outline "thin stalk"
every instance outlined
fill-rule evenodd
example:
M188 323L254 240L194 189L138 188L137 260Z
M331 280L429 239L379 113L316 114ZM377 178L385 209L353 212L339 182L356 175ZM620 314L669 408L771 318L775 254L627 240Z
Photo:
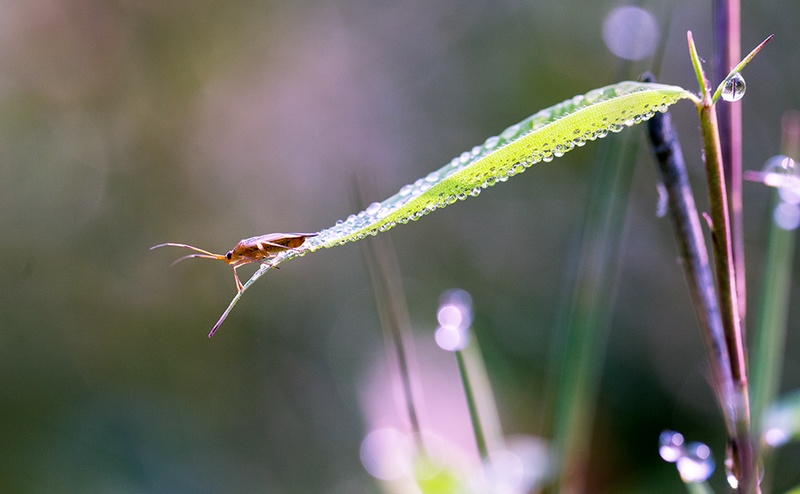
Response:
M792 259L794 251L795 233L783 229L772 222L769 235L769 243L764 278L764 283L758 325L759 329L753 357L753 414L755 424L759 421L763 410L776 396L779 385L780 370L782 366L788 316L789 296L791 291ZM773 208L781 204L777 192L772 202Z
M471 421L476 444L480 455L484 461L488 458L489 452L486 439L479 415L478 406L471 382L464 354L462 350L457 350L455 353L458 365L459 372L464 390Z
M414 391L411 358L409 354L412 348L404 343L410 340L411 326L397 258L388 235L382 235L362 244L362 250L369 273L376 300L380 322L385 334L388 353L394 353L394 359L397 364L409 422L419 453L424 455L425 451Z
M744 352L744 346L741 337L741 323L738 310L738 296L735 283L729 210L722 166L721 148L718 137L718 123L713 106L704 106L698 108L704 147L711 222L717 283L719 290L723 327L725 331L729 350L732 354L731 369L735 379L746 382Z
M690 494L714 494L713 490L707 482L695 482L686 484L687 490Z
M738 292L735 279L729 206L725 181L717 117L707 81L698 57L690 31L687 35L693 63L701 90L701 104L697 106L701 126L707 179L715 268L723 327L730 357L730 366L733 380L736 420L736 434L729 442L733 474L737 480L739 492L747 493L758 492L752 443L750 437L750 414L745 349L739 311Z
M764 409L776 398L780 383L780 375L784 359L789 302L789 296L791 292L792 263L795 241L795 232L784 230L772 220L770 228L768 249L763 281L763 288L757 326L757 333L752 357L753 423L760 427ZM776 190L772 201L773 209L782 202ZM766 479L770 477L765 473Z
M562 346L554 353L563 357L551 371L551 382L557 383L553 434L559 457L560 476L554 492L567 493L584 492L589 458L593 424L603 360L605 353L616 281L623 222L636 150L635 134L627 134L607 143L593 170L592 187L581 234L579 255L572 296L556 332L563 340L558 341ZM604 163L614 163L616 166L600 166Z
M746 308L745 253L744 248L742 189L742 117L741 102L730 104L719 108L719 121L721 149L725 173L726 185L729 193L731 217L732 253L734 267L735 282L738 294L740 317L745 318ZM712 10L715 52L713 59L713 74L716 81L722 81L727 77L728 72L741 57L740 40L740 0L714 0Z
M776 397L780 384L780 376L782 368L789 310L789 303L796 231L782 229L775 221L771 221L761 301L752 361L753 422L760 426L763 411ZM800 159L800 112L792 112L785 114L782 123L782 153L796 160ZM776 190L773 195L771 212L781 203L780 190Z
M491 452L505 449L503 435L497 406L488 376L476 338L470 334L470 325L473 318L471 300L467 294L461 290L449 290L442 295L437 318L442 326L437 331L437 342L441 348L455 353L460 377L478 451L482 460L486 463ZM454 331L460 335L458 345L448 345L439 342L438 335L440 331ZM444 314L452 314L455 309L460 315L457 324L454 318Z
M704 147L716 276L719 294L723 328L730 356L730 365L735 393L733 406L736 412L736 435L730 443L733 465L732 471L738 480L739 491L745 493L757 492L757 487L753 461L753 449L750 437L750 418L745 346L739 311L738 293L734 271L730 216L719 139L717 117L713 105L708 104L698 108ZM711 101L707 96L703 101Z

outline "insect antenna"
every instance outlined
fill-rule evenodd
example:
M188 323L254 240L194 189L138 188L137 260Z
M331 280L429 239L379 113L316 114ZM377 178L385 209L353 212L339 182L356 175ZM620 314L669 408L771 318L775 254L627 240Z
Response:
M172 266L186 259L193 258L204 258L216 260L226 260L226 256L212 253L208 251L186 244L172 243L164 243L152 246L149 250L153 250L157 248L168 246L187 248L199 252L198 254L190 254L182 257L174 261L171 265Z

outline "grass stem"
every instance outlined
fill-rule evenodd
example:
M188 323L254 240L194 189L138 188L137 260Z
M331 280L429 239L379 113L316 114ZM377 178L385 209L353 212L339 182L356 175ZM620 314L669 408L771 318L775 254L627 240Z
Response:
M458 349L455 353L457 361L459 372L464 390L471 421L476 444L480 455L483 460L487 460L489 453L486 437L484 432L479 413L478 406L470 379L470 375L465 360L464 351Z
M770 221L770 229L763 281L763 286L752 358L753 423L760 429L762 425L763 410L776 399L779 389L789 315L789 303L796 231L783 229L776 221ZM800 112L788 112L782 120L782 153L795 160L800 159ZM781 204L780 190L776 190L773 194L771 212ZM770 482L768 464L765 460L765 485Z
M729 364L733 380L733 404L735 415L735 434L729 438L729 449L733 475L737 480L739 493L754 493L759 492L750 431L750 411L746 361L746 351L739 309L738 290L736 284L731 228L731 220L723 164L717 115L706 78L699 60L692 36L690 31L687 36L692 60L700 86L701 104L697 106L702 135L708 192L716 279L723 328L730 358Z

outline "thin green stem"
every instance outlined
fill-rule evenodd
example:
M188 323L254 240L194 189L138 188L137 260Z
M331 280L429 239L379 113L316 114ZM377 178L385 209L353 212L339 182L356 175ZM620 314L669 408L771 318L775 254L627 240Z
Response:
M763 283L763 288L752 360L753 422L759 430L763 429L762 419L765 408L775 400L780 386L780 378L783 365L789 310L793 258L795 249L796 231L782 229L775 221L771 221ZM782 118L782 152L787 156L796 160L800 159L800 112L789 112ZM771 463L768 456L769 450L761 450L760 454L764 467L764 478L761 484L767 489L771 482ZM771 212L783 202L780 196L780 191L776 190L773 195Z
M688 30L687 35L691 62L697 79L698 85L701 91L701 98L704 98L708 92L708 83L705 77L701 62L693 38L692 32Z
M471 420L476 443L481 458L485 460L489 453L486 439L479 415L478 406L471 382L463 351L459 350L455 352L459 371Z
M750 437L750 417L745 347L739 314L738 294L734 272L730 219L721 153L716 113L713 105L698 108L704 147L716 277L724 332L729 352L731 373L734 380L734 407L736 418L736 428L735 437L731 438L730 447L734 466L733 471L739 483L739 492L746 493L757 492L752 441Z
M695 482L686 484L687 490L690 494L714 494L713 490L707 482Z
M791 292L792 264L796 232L783 229L773 221L770 228L766 264L763 278L764 282L759 316L758 329L753 356L753 413L754 423L758 424L764 408L775 398L779 385L780 372L782 367L788 317L789 297ZM781 203L778 191L775 191L772 203L773 209Z
M750 436L750 411L745 348L741 323L733 257L730 215L723 165L717 116L702 67L690 31L687 36L692 60L700 86L703 104L697 106L702 132L708 191L716 278L723 328L730 358L730 368L733 379L734 397L734 408L736 427L734 437L729 438L729 447L733 464L733 473L737 479L739 492L746 493L758 492L752 442Z
M592 187L586 207L573 283L573 292L558 325L559 342L562 346L555 352L561 359L551 371L551 380L556 383L556 400L553 433L559 456L560 474L557 491L562 493L583 492L586 488L585 482L602 365L606 350L619 263L619 250L623 235L622 228L636 156L636 136L626 135L606 142L596 161L600 163L616 162L616 167L594 166L591 181Z
M411 325L399 265L390 237L381 236L363 244L362 252L368 269L375 298L380 322L383 329L388 354L394 358L400 378L405 407L415 444L420 454L424 454L425 450L413 385L413 373L411 353L414 348L405 342L410 341ZM357 191L358 201L361 202L360 191Z
M704 146L712 232L716 274L723 320L729 350L732 354L731 367L734 379L746 381L743 343L741 339L741 323L739 316L736 285L735 285L730 224L730 216L723 170L716 112L712 106L704 106L698 109Z

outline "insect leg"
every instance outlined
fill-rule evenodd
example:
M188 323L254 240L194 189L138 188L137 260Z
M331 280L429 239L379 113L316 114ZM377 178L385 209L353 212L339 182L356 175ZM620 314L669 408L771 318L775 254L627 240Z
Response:
M233 265L232 268L235 280L237 291L237 292L241 292L243 289L243 285L240 280L238 276L237 269L240 265Z

